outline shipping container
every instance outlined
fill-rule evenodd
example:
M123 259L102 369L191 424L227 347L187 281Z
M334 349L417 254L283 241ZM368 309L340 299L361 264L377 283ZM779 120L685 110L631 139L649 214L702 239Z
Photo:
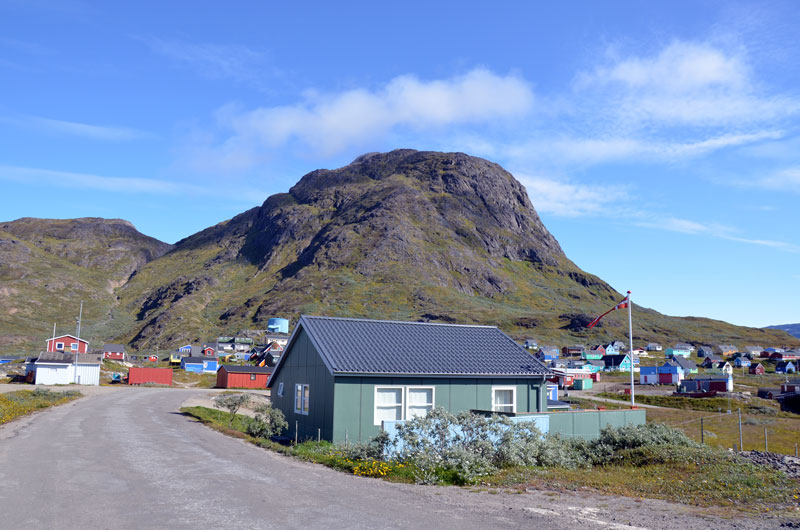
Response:
M136 367L131 367L128 376L128 385L153 384L158 384L172 386L173 370L170 368L158 368Z

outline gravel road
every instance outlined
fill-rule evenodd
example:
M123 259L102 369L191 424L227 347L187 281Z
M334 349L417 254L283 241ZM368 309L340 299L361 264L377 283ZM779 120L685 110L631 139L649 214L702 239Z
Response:
M775 528L781 524L777 519L746 519L658 501L624 499L593 494L540 491L521 493L476 492L456 487L424 487L360 478L281 456L215 432L176 412L185 401L201 398L207 391L147 388L98 390L74 402L47 410L0 427L0 515L3 529L126 529L155 528L176 529L221 528L225 529L296 528L457 528L461 530L522 527L555 529L704 528Z

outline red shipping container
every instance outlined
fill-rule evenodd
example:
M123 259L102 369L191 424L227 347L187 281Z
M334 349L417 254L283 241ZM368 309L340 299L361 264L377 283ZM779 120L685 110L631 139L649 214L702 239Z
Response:
M135 367L131 367L128 376L128 385L137 385L151 383L172 386L173 370L170 368L157 368Z

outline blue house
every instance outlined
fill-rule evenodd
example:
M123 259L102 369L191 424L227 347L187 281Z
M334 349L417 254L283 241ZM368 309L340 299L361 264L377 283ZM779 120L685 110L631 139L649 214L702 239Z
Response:
M787 374L796 372L796 366L790 361L781 361L776 364L775 373L783 373Z
M734 360L734 364L736 368L750 367L751 365L751 360L745 357L739 357Z
M217 358L211 357L182 357L180 368L188 372L203 373L216 373L218 369L218 363Z
M620 352L618 347L617 347L613 344L609 344L609 345L605 347L605 354L608 355L618 355Z
M537 352L536 357L540 360L546 362L553 361L558 359L560 355L559 349L554 346L541 346Z

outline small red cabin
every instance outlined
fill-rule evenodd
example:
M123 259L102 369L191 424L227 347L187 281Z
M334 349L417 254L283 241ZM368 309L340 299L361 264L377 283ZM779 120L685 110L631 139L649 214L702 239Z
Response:
M47 340L47 352L81 353L84 354L88 352L88 341L69 335L63 335L61 336L52 338Z
M216 388L240 388L263 389L267 389L267 382L273 370L273 367L239 366L222 365L217 372Z
M105 344L103 347L103 358L108 359L123 361L125 360L125 349L123 345L117 344Z
M763 375L765 374L765 370L763 365L759 363L753 363L749 368L749 373L755 375Z

